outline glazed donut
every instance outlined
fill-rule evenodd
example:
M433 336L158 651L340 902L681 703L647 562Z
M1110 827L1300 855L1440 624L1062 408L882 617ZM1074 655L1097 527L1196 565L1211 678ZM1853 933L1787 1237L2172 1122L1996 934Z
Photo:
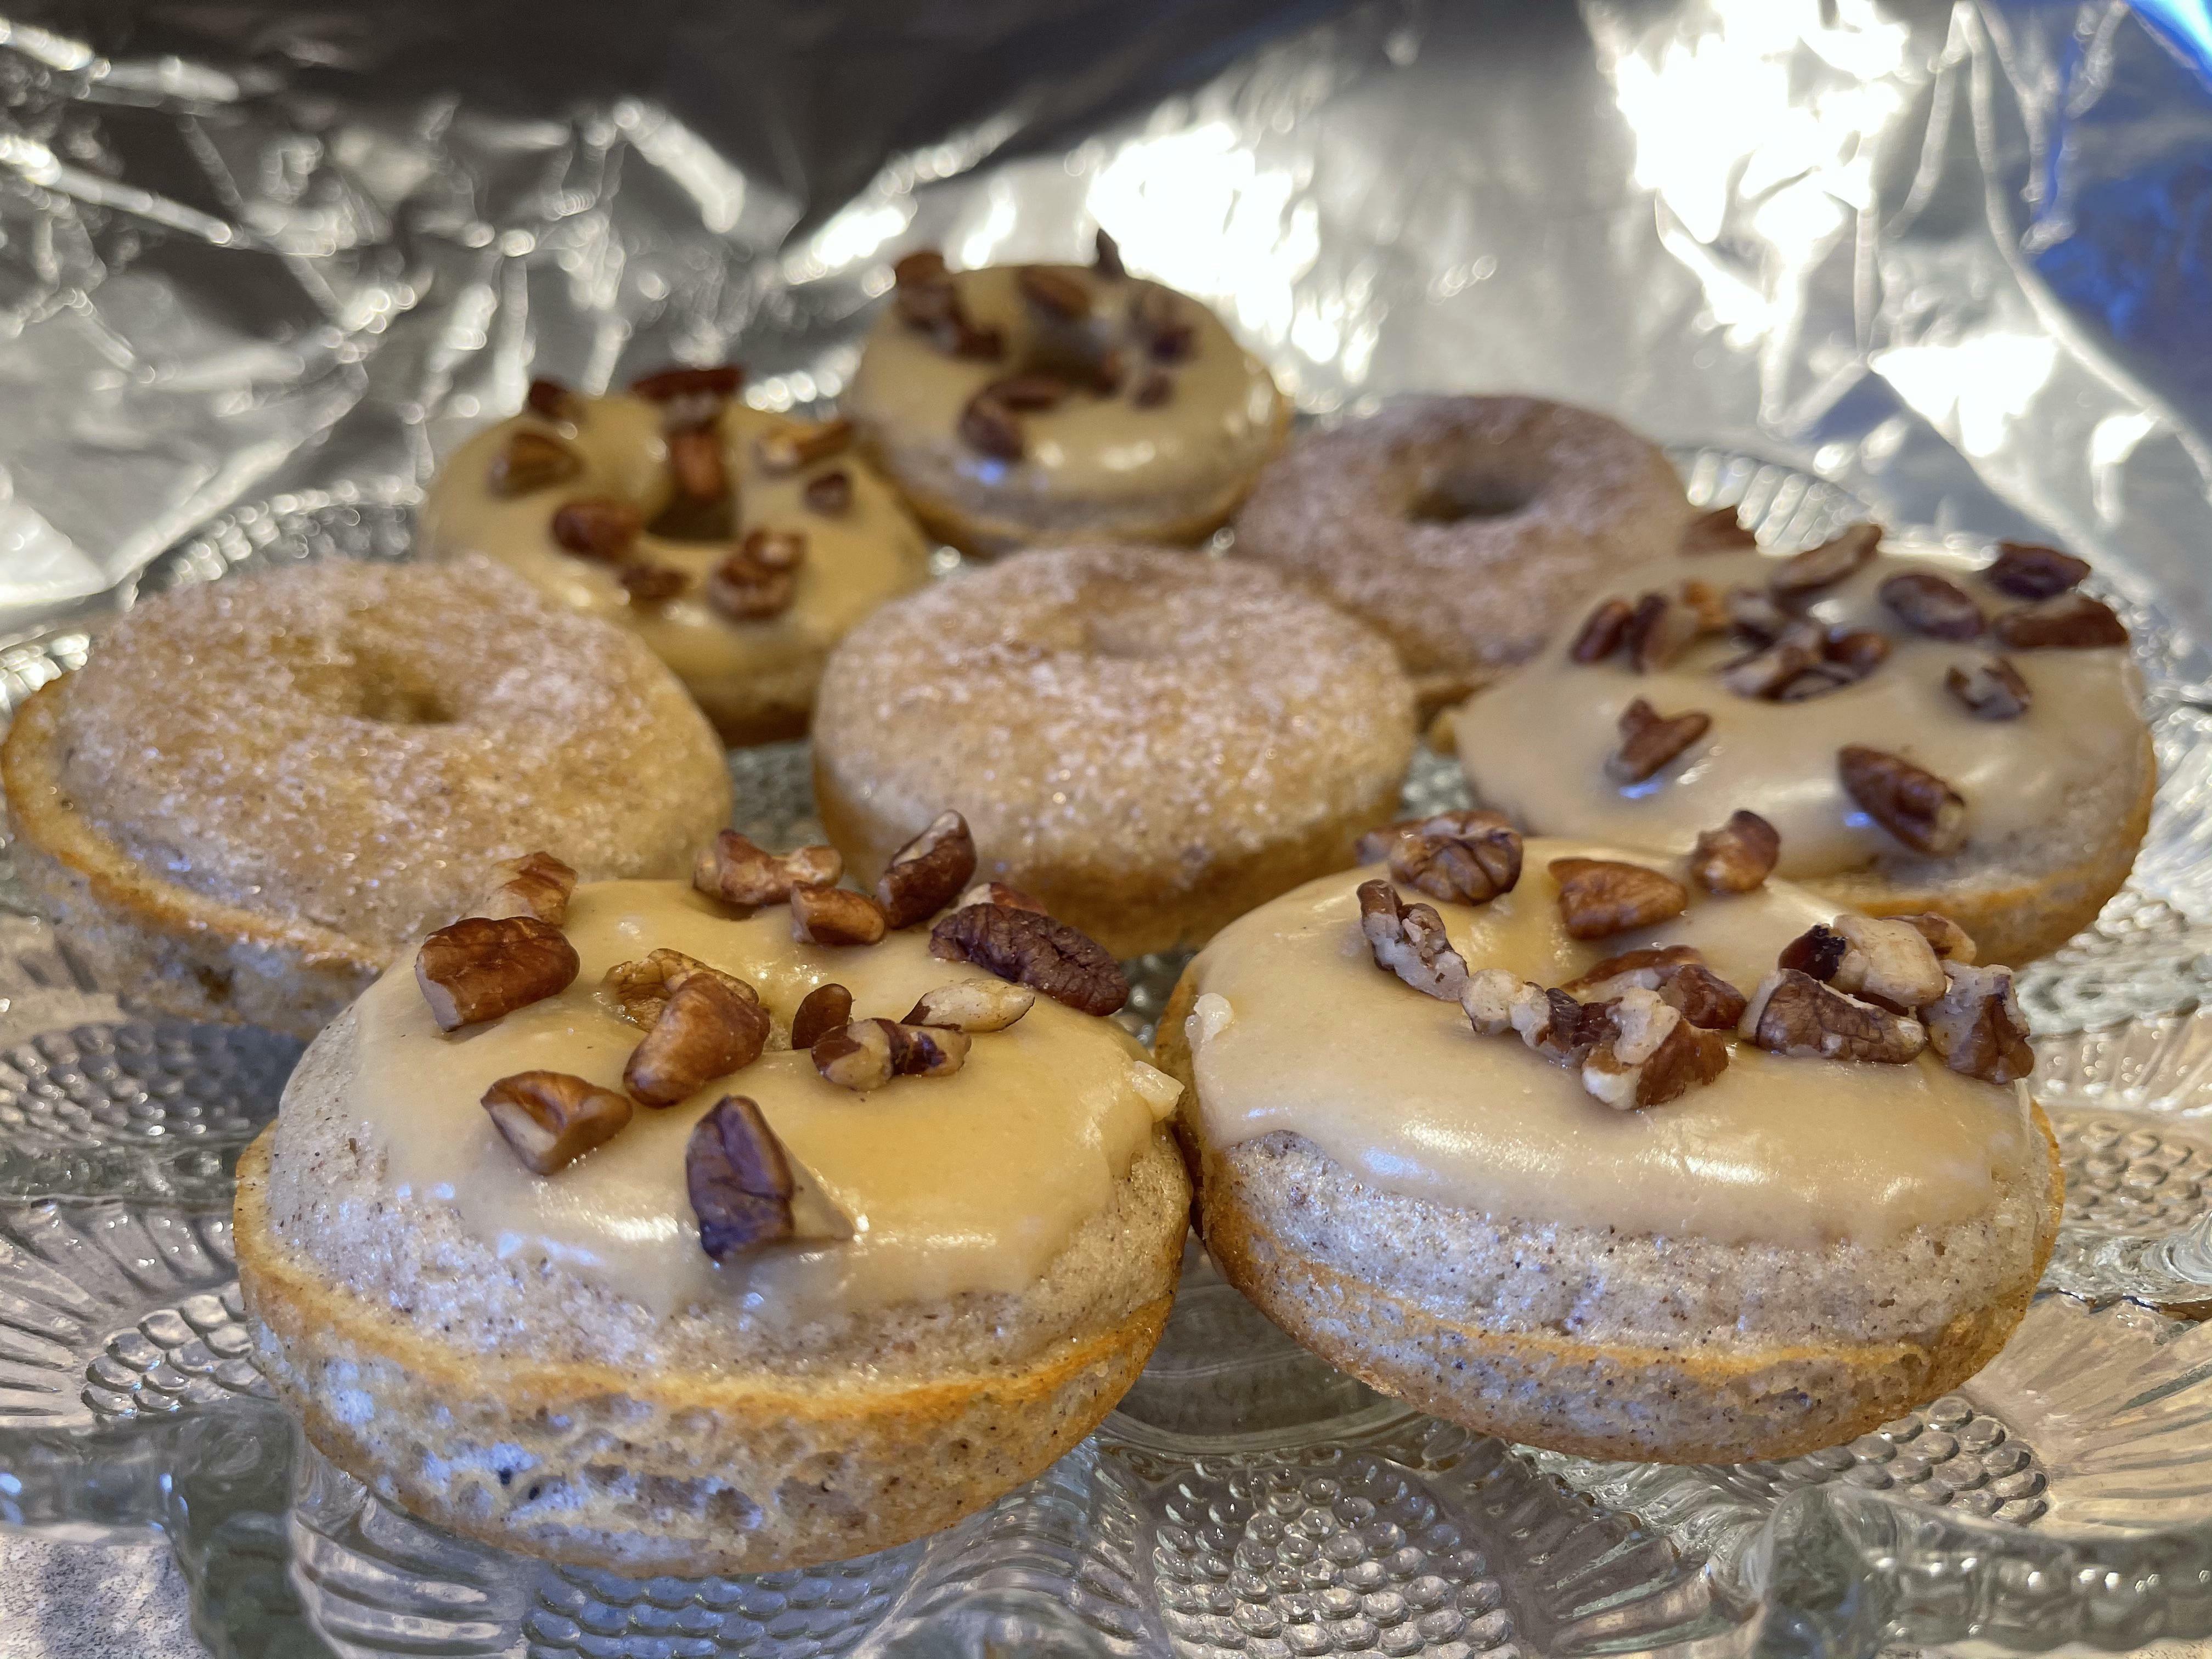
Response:
M468 988L422 957L398 963L311 1047L288 1085L277 1120L241 1160L236 1210L238 1261L259 1365L318 1448L389 1501L463 1535L562 1563L642 1576L775 1571L878 1551L946 1526L1035 1475L1077 1444L1134 1380L1162 1331L1179 1270L1189 1189L1165 1125L1176 1091L1115 1023L930 952L930 929L896 932L869 947L799 943L782 903L748 917L673 882L580 886L556 933L567 988L534 980L539 998L445 1036L423 987ZM851 1024L804 1030L835 982L849 993L837 1020L897 1021L949 988L990 1012L957 1030L958 1007L929 1006L934 1071L901 1074L872 1093L832 1084L824 1044ZM729 1030L750 1019L749 1045L671 1073L642 1058L663 1033ZM540 1136L511 1109L534 1088L566 1088L574 1112Z
M1938 922L1866 921L1779 881L1738 895L1703 892L1682 862L1579 842L1519 839L1495 815L1469 812L1388 831L1388 866L1322 878L1232 924L1189 964L1159 1026L1158 1063L1187 1085L1177 1127L1195 1170L1203 1240L1220 1270L1279 1325L1330 1363L1426 1412L1503 1439L1594 1457L1694 1463L1784 1458L1847 1441L1954 1388L1994 1357L2024 1314L2054 1240L2063 1194L2055 1145L2022 1080L2033 1060L2007 969L1973 966L1970 943Z
M825 673L813 747L817 805L831 841L869 878L947 802L972 823L988 876L1024 890L1123 957L1203 940L1238 914L1320 872L1344 866L1358 830L1395 804L1413 745L1411 691L1384 642L1360 624L1257 568L1166 550L1097 545L1030 552L945 581L879 612L846 639Z
M1379 629L1394 642L1427 708L1456 698L1530 655L1591 590L1626 566L1674 550L1692 514L1679 479L1662 452L1616 422L1589 411L1525 397L1431 396L1398 399L1371 416L1302 435L1262 476L1237 520L1235 553L1296 577Z
M2157 770L2124 629L2109 609L2075 587L2088 567L2052 550L2015 547L1997 562L1925 544L1877 554L1880 530L1861 525L1823 547L1779 562L1749 549L1686 554L1621 573L1591 594L1589 616L1535 661L1474 697L1451 718L1462 766L1476 796L1534 833L1589 835L1681 854L1740 805L1751 805L1780 832L1780 872L1841 906L1877 915L1937 909L1963 925L1996 959L2021 963L2052 951L2089 923L2124 881L2148 826ZM1943 805L1942 823L1917 816L1897 794L1917 788Z
M876 605L927 580L929 548L895 495L851 445L846 422L803 422L734 402L736 368L666 370L638 381L629 394L586 398L550 381L534 382L524 411L471 436L441 467L422 510L425 544L444 556L472 551L492 556L568 605L632 629L677 673L728 744L742 746L804 735L823 663L837 638Z
M1159 284L1126 275L1103 236L1099 264L1002 266L951 273L935 252L912 253L899 262L894 301L873 326L845 400L872 454L932 532L968 552L986 556L1040 542L1097 539L1178 544L1200 540L1223 524L1282 441L1291 411L1264 365L1242 349L1211 310Z
M350 1001L410 938L450 920L484 893L499 863L544 848L592 878L681 872L698 841L729 817L731 790L722 750L672 675L631 637L551 603L486 560L432 566L328 561L173 591L143 601L101 634L85 667L42 687L18 712L0 752L18 878L96 980L184 1018L243 1020L307 1037Z

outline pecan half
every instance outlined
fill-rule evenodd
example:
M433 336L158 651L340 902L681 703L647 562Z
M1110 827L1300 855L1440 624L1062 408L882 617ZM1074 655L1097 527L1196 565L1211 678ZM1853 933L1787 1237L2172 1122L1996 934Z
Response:
M665 438L670 472L678 495L691 503L722 503L730 495L730 484L720 434L711 426L688 426L668 432Z
M1553 860L1548 871L1558 884L1559 909L1569 935L1580 939L1595 939L1656 923L1682 913L1688 902L1687 889L1663 873L1634 864L1583 858Z
M926 921L951 902L974 876L977 854L969 827L959 812L948 811L939 814L916 836L898 849L874 887L890 928L904 928Z
M745 374L742 365L726 362L706 366L673 365L641 377L631 383L631 393L647 401L662 404L694 399L726 400L740 389Z
M634 1098L648 1106L669 1106L690 1097L713 1080L740 1070L760 1056L770 1031L771 1019L756 997L733 989L725 975L704 972L687 974L674 987L656 1020L634 1049L623 1072L624 1086Z
M495 881L473 914L495 920L527 915L556 927L564 922L570 897L578 881L578 872L547 852L536 851L495 866Z
M526 390L525 405L531 413L548 421L574 423L582 416L583 400L571 389L560 381L546 377L532 380Z
M878 1018L854 1022L823 1035L808 1050L818 1073L832 1085L864 1092L885 1086L896 1076L938 1077L952 1074L962 1068L970 1048L970 1038L963 1031L940 1027L925 1027Z
M1025 302L1053 318L1066 321L1079 320L1090 315L1091 306L1090 291L1079 278L1053 267L1031 265L1020 267L1016 273L1016 286Z
M1500 814L1480 810L1441 814L1395 827L1385 854L1392 877L1439 901L1480 905L1512 890L1521 877L1523 842L1520 833ZM1370 838L1363 836L1360 845L1364 850Z
M844 451L852 443L854 429L851 421L842 416L819 422L787 422L754 441L754 455L762 470L774 476L787 476Z
M790 1041L793 1049L811 1049L821 1037L850 1022L853 1006L851 992L841 984L831 982L818 987L808 993L795 1010L791 1024Z
M871 945L881 940L887 930L884 909L872 896L827 884L793 884L789 893L792 937L799 942L835 946Z
M689 978L697 974L718 980L740 999L757 1001L757 994L744 981L684 953L666 948L656 948L643 958L617 963L604 975L601 989L629 1022L649 1030L657 1024L674 992Z
M1640 597L1625 628L1623 640L1632 665L1638 673L1655 672L1670 665L1698 635L1700 625L1695 611L1661 593L1648 592Z
M2047 599L2074 587L2089 574L2089 563L2048 546L2007 541L2000 543L1996 558L1983 573L1985 581L2010 597L2031 600Z
M811 511L827 516L841 516L850 510L854 497L851 474L841 467L817 475L807 481L801 489L802 502Z
M1662 718L1644 698L1633 699L1618 718L1619 744L1603 763L1607 775L1620 783L1639 782L1650 778L1705 735L1711 725L1711 716L1701 711L1691 711Z
M1943 964L1948 982L1943 994L1922 1007L1930 1042L1951 1070L1994 1084L2009 1084L2031 1074L2036 1060L2028 1041L2027 1023L2014 995L2011 969L1953 962Z
M1887 637L1881 633L1863 629L1846 629L1831 632L1824 641L1821 648L1825 664L1843 670L1850 680L1865 678L1889 658L1893 648Z
M1116 240L1101 228L1095 233L1093 272L1106 280L1117 281L1126 278L1127 273Z
M1586 617L1569 649L1571 660L1584 665L1598 662L1611 655L1623 641L1634 610L1629 603L1620 598L1611 598L1601 602Z
M1026 451L1022 432L1010 407L985 390L974 395L962 410L957 428L962 441L981 453L1010 461L1020 460Z
M1393 883L1377 879L1362 883L1357 890L1361 913L1361 928L1377 966L1392 973L1417 991L1447 1000L1458 1000L1468 980L1465 960L1449 943L1440 915L1425 903L1404 904Z
M1970 672L1954 665L1946 671L1945 688L1977 718L1990 720L2008 720L2022 717L2033 705L2032 691L2024 678L2006 657L1989 658Z
M1960 924L1944 915L1930 911L1896 918L1914 927L1925 939L1939 959L1971 966L1978 961L1978 945Z
M782 858L769 853L737 831L720 831L714 844L696 855L692 880L696 890L732 903L757 906L783 902L795 884L825 884L836 883L842 872L842 856L831 846L809 846Z
M1784 946L1778 957L1778 966L1783 969L1799 972L1823 982L1832 979L1850 948L1850 943L1838 933L1824 924L1816 924Z
M492 495L505 499L515 498L570 481L584 471L583 457L558 437L527 428L511 430L489 465L487 483Z
M554 541L566 551L581 556L617 562L626 559L643 529L643 515L633 503L615 497L582 497L564 503L554 513L550 527Z
M1688 874L1705 890L1717 894L1748 892L1759 887L1778 865L1780 842L1778 833L1771 823L1757 813L1739 808L1721 828L1699 833L1688 863Z
M937 921L931 935L930 954L941 960L971 963L1001 978L1027 985L1057 1001L1090 1014L1115 1013L1127 1000L1129 986L1118 964L1104 948L1079 930L1046 915L994 902L963 904Z
M1839 778L1847 793L1869 816L1911 849L1929 856L1948 856L1961 849L1968 837L1966 802L1942 779L1899 756L1860 745L1846 745L1838 751Z
M1127 314L1131 333L1156 362L1177 362L1188 359L1195 350L1196 329L1177 295L1155 285L1139 286L1130 298Z
M797 1188L787 1154L752 1100L743 1096L726 1096L699 1120L687 1142L685 1171L688 1196L699 1223L702 1249L717 1261L793 1237L794 1227L792 1201Z
M1018 1023L1033 1006L1037 994L1030 988L994 978L974 978L935 988L924 994L902 1019L905 1024L945 1027L973 1034L996 1032Z
M689 577L682 570L643 561L632 560L622 563L614 574L632 605L648 606L661 605L682 594L689 586Z
M1692 520L1682 532L1679 549L1685 553L1734 550L1757 546L1755 533L1741 521L1740 508L1735 505L1712 508Z
M1022 890L998 881L987 881L975 884L962 894L955 908L965 908L978 904L989 903L1010 909L1043 915L1049 914L1045 905Z
M1785 604L1832 586L1853 574L1872 558L1884 534L1880 526L1863 522L1851 525L1830 541L1784 560L1768 580L1771 592Z
M1139 381L1132 395L1132 401L1135 407L1148 409L1161 407L1171 401L1175 389L1175 380L1166 370L1156 367L1150 369Z
M1833 931L1845 941L1847 949L1827 979L1836 988L1900 1013L1909 1013L1943 994L1945 984L1943 968L1929 943L1912 922L1843 914L1834 919Z
M610 1139L629 1123L634 1110L628 1097L573 1075L548 1070L528 1070L495 1080L479 1101L501 1135L522 1164L540 1176L550 1176Z
M1929 571L1907 571L1884 579L1877 592L1881 602L1911 628L1923 635L1960 641L1979 636L1987 623L1979 605L1963 589L1941 575Z
M719 612L735 620L762 620L787 611L795 596L796 570L805 556L808 541L802 532L769 530L763 527L750 531L738 548L726 557L709 577L707 586L708 602Z
M1630 989L1610 1006L1610 1036L1594 1044L1582 1065L1582 1079L1587 1093L1619 1110L1645 1109L1675 1099L1692 1087L1711 1083L1729 1064L1728 1043L1715 1030L1701 1029L1681 1012L1647 990Z
M2130 641L2126 628L2111 607L2087 594L2071 590L2053 598L2000 614L1994 627L1999 641L2014 649L2094 648L2125 646Z
M1928 1044L1928 1033L1918 1021L1856 1000L1800 971L1784 968L1769 975L1753 995L1745 1018L1748 1040L1762 1049L1784 1056L1904 1064L1917 1057Z
M531 915L501 918L466 917L427 936L417 953L416 977L426 1003L441 1029L447 1031L499 1017L558 993L572 983L580 966L576 951L557 927Z

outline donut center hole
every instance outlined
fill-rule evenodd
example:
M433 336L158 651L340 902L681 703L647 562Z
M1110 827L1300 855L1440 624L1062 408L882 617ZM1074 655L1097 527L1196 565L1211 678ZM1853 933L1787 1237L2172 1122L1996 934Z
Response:
M404 664L370 653L357 653L349 664L320 664L295 675L295 683L310 701L331 714L392 726L426 726L452 724L459 715L441 690L425 683Z
M1525 509L1539 493L1531 480L1492 468L1464 465L1444 469L1420 478L1407 506L1407 517L1416 522L1447 525L1510 517Z

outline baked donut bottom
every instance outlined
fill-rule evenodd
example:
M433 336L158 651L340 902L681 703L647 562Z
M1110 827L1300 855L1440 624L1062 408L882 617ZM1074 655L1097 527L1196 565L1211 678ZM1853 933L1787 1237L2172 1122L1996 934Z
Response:
M1492 1218L1370 1188L1303 1137L1280 1131L1222 1150L1205 1144L1185 1024L1197 993L1186 973L1161 1019L1155 1062L1186 1085L1176 1126L1196 1189L1199 1231L1222 1274L1291 1337L1334 1366L1421 1410L1485 1434L1579 1455L1675 1464L1787 1458L1852 1439L1956 1387L1993 1359L2024 1316L2055 1241L2064 1193L2055 1139L2039 1105L2033 1116L2045 1148L2046 1183L2006 1195L1989 1214L1942 1229L1920 1229L1886 1247L1790 1250ZM1776 1333L1763 1339L1685 1311L1702 1296L1779 1310Z

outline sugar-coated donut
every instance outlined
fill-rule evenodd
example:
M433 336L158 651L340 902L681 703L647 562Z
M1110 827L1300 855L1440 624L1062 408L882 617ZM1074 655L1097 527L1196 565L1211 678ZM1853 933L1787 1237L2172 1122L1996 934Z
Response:
M1955 928L1835 915L1832 903L1779 881L1737 895L1703 891L1681 861L1581 842L1520 839L1495 816L1474 812L1393 830L1387 864L1316 881L1229 927L1188 967L1158 1029L1158 1062L1187 1085L1178 1125L1196 1171L1204 1242L1224 1274L1298 1341L1381 1390L1483 1433L1585 1455L1681 1463L1784 1458L1850 1440L1956 1386L1994 1357L2024 1314L2054 1240L2063 1194L2054 1142L2023 1081L2033 1062L2007 969L1979 965Z
M0 753L19 878L99 981L186 1018L237 1018L308 1036L345 1006L411 936L448 921L485 892L500 862L546 849L590 878L681 872L699 841L728 819L731 787L720 746L672 675L631 636L556 605L486 560L472 557L439 566L329 561L187 588L141 601L99 637L86 666L42 688L18 713Z
M754 409L732 398L738 374L726 368L668 370L643 379L627 394L589 398L541 380L523 411L471 436L442 465L422 510L425 542L439 553L483 552L501 562L572 608L630 628L673 669L728 744L741 745L795 738L805 732L822 664L836 639L880 602L920 586L928 576L928 545L896 495L852 444L845 421L804 422Z
M1381 629L1394 643L1428 708L1457 697L1530 655L1590 592L1626 566L1673 550L1692 514L1679 479L1662 451L1616 422L1589 411L1526 397L1428 396L1395 400L1368 416L1304 434L1262 476L1237 517L1235 553L1296 576Z
M844 402L878 460L932 532L971 553L990 555L1023 545L1082 539L1188 544L1223 524L1282 441L1291 410L1264 365L1242 349L1208 308L1159 284L1125 274L1103 239L1099 264L1000 266L951 273L933 252L902 259L892 302L872 329Z
M1877 553L1880 531L1865 525L1785 562L1747 549L1688 553L1620 573L1584 597L1584 612L1537 659L1473 698L1452 718L1462 765L1477 797L1533 833L1590 835L1682 854L1741 805L1757 811L1780 834L1779 872L1844 907L1875 915L1938 910L1961 924L1994 958L2020 964L2049 952L2087 925L2124 883L2148 826L2157 770L2124 629L2110 610L2075 586L2088 567L2052 550L2015 548L1997 559L1911 543Z
M1411 692L1386 643L1363 625L1258 568L1166 550L1097 545L1029 552L954 578L883 610L846 639L825 673L815 732L816 801L829 836L869 878L945 804L967 816L988 876L1027 891L1123 957L1202 940L1253 905L1349 860L1353 836L1395 803L1413 744Z

